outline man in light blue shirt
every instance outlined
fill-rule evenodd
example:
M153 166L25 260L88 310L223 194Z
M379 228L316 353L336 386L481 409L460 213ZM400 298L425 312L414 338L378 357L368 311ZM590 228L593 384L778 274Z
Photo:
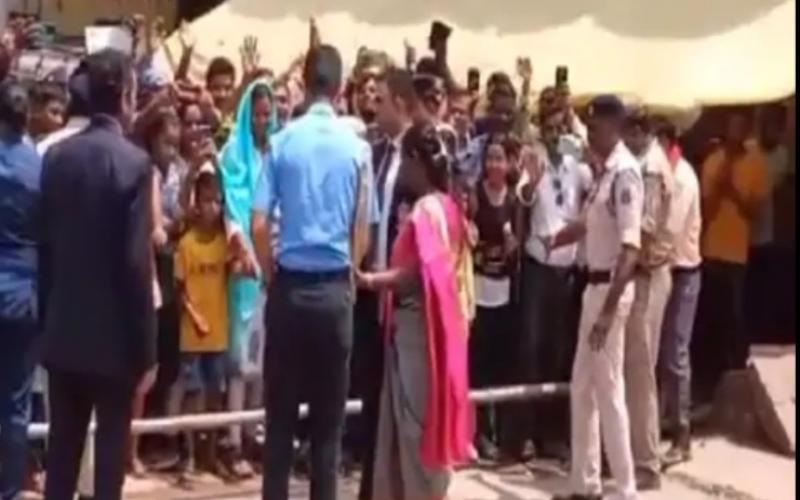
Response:
M294 431L302 391L309 404L312 459L311 498L315 500L336 500L337 473L348 386L349 362L353 340L353 291L351 271L363 258L370 219L374 220L376 213L372 192L371 149L336 113L332 102L341 90L342 72L341 58L335 48L323 45L311 51L305 60L304 77L311 105L303 116L290 123L273 138L254 201L252 227L254 244L261 268L269 285L265 370L267 422L263 499L287 500ZM280 211L279 234L274 258L271 237L272 213Z

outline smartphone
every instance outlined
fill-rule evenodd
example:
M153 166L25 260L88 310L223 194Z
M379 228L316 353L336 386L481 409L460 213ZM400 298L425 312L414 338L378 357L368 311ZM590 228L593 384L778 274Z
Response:
M560 86L568 83L568 66L559 66L556 68L555 81L556 86Z
M436 20L431 23L431 29L429 37L429 47L432 51L434 49L437 41L446 41L449 37L452 31L450 27L441 21Z
M467 87L468 91L473 92L479 92L481 83L480 78L480 69L473 67L468 69L467 80Z

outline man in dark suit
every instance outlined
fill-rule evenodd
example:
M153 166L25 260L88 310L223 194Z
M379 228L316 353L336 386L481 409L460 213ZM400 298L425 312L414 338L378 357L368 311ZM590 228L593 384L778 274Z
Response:
M385 138L373 144L373 164L379 213L379 222L374 228L375 233L371 239L372 246L367 258L367 265L376 270L386 269L397 232L397 216L399 206L406 200L402 188L397 182L401 161L400 144L405 133L412 123L412 117L418 104L411 75L407 70L391 69L377 82L377 96L376 125ZM362 470L359 500L372 499L372 476L383 376L383 361L384 339L379 322L379 301L376 293L359 289L357 297L353 364L352 368L354 390L363 401L363 410L359 423L359 440Z
M91 118L88 129L52 147L44 159L41 182L42 212L41 279L44 304L44 361L49 373L51 420L45 499L50 500L71 500L75 490L81 454L92 409L97 417L95 493L96 500L119 500L124 479L124 459L134 391L154 380L156 345L151 248L150 188L151 170L149 157L124 137L123 127L134 110L135 80L129 59L119 52L108 50L88 56L86 62Z

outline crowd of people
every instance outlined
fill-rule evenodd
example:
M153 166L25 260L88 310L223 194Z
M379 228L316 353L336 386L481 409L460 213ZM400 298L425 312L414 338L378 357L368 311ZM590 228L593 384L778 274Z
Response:
M410 46L401 65L380 51L362 49L349 76L335 47L323 44L312 21L309 48L282 74L262 67L256 38L245 38L240 68L225 58L212 59L201 83L189 77L194 45L185 29L178 34L184 52L170 69L159 64L150 43L138 43L131 56L109 49L87 55L66 81L21 82L6 74L17 37L5 37L0 57L0 369L0 499L16 499L29 470L27 429L33 404L36 419L48 422L45 499L63 500L76 493L89 422L97 420L93 493L96 500L120 499L125 473L170 467L186 482L197 468L239 479L263 472L265 500L287 499L290 474L302 455L310 467L312 500L334 499L341 465L361 463L360 500L445 499L454 467L475 460L524 461L534 456L562 460L571 470L566 499L602 499L601 471L606 461L621 499L659 487L662 468L691 459L691 401L708 401L725 371L743 368L749 358L743 299L751 232L772 232L773 192L794 175L782 138L783 107L766 107L753 142L753 119L746 108L733 110L720 142L701 165L691 165L682 153L677 125L613 95L598 95L580 110L573 107L566 68L559 68L554 84L534 92L531 60L518 60L518 85L504 72L493 73L483 86L476 69L460 87L447 65L448 26L435 22L429 39L432 55L418 59ZM141 444L130 432L131 419L266 407L266 425L173 434ZM473 406L469 389L569 381L570 397ZM362 399L361 415L346 419L347 397ZM661 431L669 431L672 447L661 454ZM297 414L300 403L309 403L306 419Z

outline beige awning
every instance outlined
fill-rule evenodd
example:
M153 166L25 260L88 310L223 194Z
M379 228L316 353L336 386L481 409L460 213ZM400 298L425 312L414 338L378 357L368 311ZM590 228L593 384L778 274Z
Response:
M307 46L309 16L314 15L324 41L336 45L349 65L360 46L386 50L396 61L404 61L403 39L408 39L423 55L431 19L440 18L454 27L450 48L451 65L457 78L466 78L467 67L478 66L485 77L493 70L502 69L513 75L517 56L528 55L533 61L537 88L551 83L557 64L570 67L570 84L575 94L591 94L608 91L637 96L646 103L687 109L701 104L750 103L782 98L795 92L795 0L672 0L668 2L633 0L363 0L231 0L194 22L192 29L198 41L198 67L215 55L225 55L238 63L238 47L245 34L257 35L265 62L278 73Z

